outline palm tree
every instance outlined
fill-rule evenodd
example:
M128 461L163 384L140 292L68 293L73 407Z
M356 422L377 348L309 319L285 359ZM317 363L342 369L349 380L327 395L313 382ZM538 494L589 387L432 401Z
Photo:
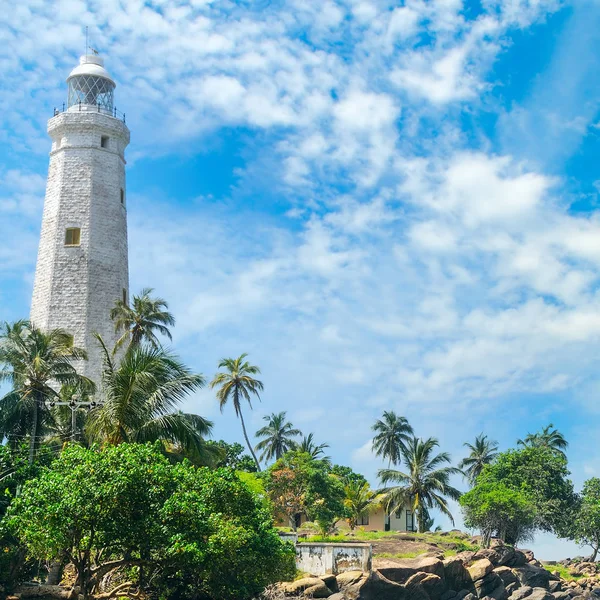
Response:
M382 492L389 511L395 510L409 503L417 518L419 532L424 532L429 513L429 509L436 508L449 517L453 524L454 521L447 504L446 497L456 500L460 497L461 493L449 483L451 474L461 473L458 468L441 466L450 462L450 456L445 452L434 455L434 449L440 445L436 438L430 438L423 440L414 437L405 447L402 451L402 457L407 469L406 473L392 469L383 469L378 472L378 476L383 484L394 483L399 485L385 488Z
M89 380L79 375L73 365L74 361L87 359L85 351L74 346L72 336L60 329L44 332L28 321L19 321L11 325L6 322L0 330L0 381L9 381L12 388L0 401L0 437L6 437L23 435L29 429L29 463L33 462L42 426L50 417L46 402L58 398L59 393L55 388L62 385L79 385L83 380L90 390L94 390L94 384Z
M160 440L167 449L180 448L199 463L205 453L205 437L211 433L212 423L198 415L180 412L175 410L185 396L201 388L205 383L204 376L193 373L175 356L161 347L153 347L148 345L130 346L118 364L114 364L114 358L100 337L96 336L102 349L104 361L100 399L102 404L90 411L86 431L91 441L99 441L116 445L125 442L145 443Z
M295 443L293 449L297 451L309 454L314 460L321 460L328 464L331 464L331 458L324 453L325 449L330 447L327 443L316 444L314 440L314 433L309 433L306 437L305 435L300 443Z
M265 438L257 444L255 450L262 452L259 460L269 460L273 459L278 460L284 453L293 448L294 442L291 438L301 435L301 431L294 428L291 422L286 422L286 412L274 413L269 416L264 416L263 419L268 424L256 432L255 437L260 438Z
M566 458L565 450L568 446L568 443L562 434L557 429L553 429L553 424L551 423L542 429L542 431L534 434L528 433L524 440L519 439L516 444L526 447L540 447L547 448Z
M482 471L485 465L490 464L496 457L498 453L498 442L490 440L483 433L475 438L474 444L464 443L463 445L470 450L469 455L460 462L458 467L464 471L471 484L475 484L475 481Z
M160 344L155 332L162 334L170 340L172 339L168 326L174 326L175 320L172 314L168 311L168 304L164 299L151 297L153 288L144 288L138 296L134 295L132 306L122 300L118 300L111 311L110 316L114 323L116 333L123 333L116 344L116 348L122 347L129 338L131 346L139 346L144 340L156 349Z
M376 421L372 428L375 433L372 444L372 448L376 455L388 460L388 468L393 464L395 465L401 463L402 453L406 443L410 441L413 434L413 429L406 418L402 416L397 416L394 411L384 411L382 419Z
M354 480L348 481L344 487L344 495L345 493L344 505L348 512L347 520L351 530L354 530L360 520L367 515L378 506L377 497L376 493L371 490L369 484Z
M264 389L263 383L252 376L260 374L259 366L251 365L246 359L248 353L244 353L237 358L225 358L220 361L218 368L223 368L227 371L217 373L210 384L211 388L219 387L216 394L220 404L221 413L227 403L231 399L236 414L240 419L245 439L250 452L257 466L257 470L260 472L260 464L249 441L242 413L242 399L246 400L252 410L251 396L255 395L260 400L259 392Z

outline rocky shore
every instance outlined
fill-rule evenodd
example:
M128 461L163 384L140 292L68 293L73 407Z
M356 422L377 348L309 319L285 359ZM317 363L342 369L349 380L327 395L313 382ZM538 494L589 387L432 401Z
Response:
M579 563L568 566L579 579L570 581L561 578L558 571L550 572L535 558L532 552L500 545L490 549L483 549L476 552L462 552L450 558L443 558L443 554L427 553L416 558L380 560L371 572L350 571L335 575L326 575L318 577L305 577L296 581L279 584L278 589L280 597L290 598L299 596L335 600L572 600L600 598L600 565L593 563Z

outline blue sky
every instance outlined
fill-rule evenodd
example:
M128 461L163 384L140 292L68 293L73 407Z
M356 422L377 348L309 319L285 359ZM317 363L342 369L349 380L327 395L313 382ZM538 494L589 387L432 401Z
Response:
M65 78L84 49L84 25L117 82L116 106L125 113L133 137L127 155L131 290L149 286L168 299L177 319L174 347L196 369L211 377L219 358L247 352L262 369L266 392L248 419L254 432L265 414L285 409L296 426L331 444L331 456L374 479L379 463L369 454L370 424L387 408L407 416L420 436L436 436L457 461L463 454L462 444L483 430L505 448L552 421L570 440L569 457L575 485L600 474L598 391L600 239L597 160L600 143L599 1L543 0L417 0L231 1L149 2L119 0L46 2L25 0L4 13L9 27L0 29L0 317L9 320L28 315L50 144L44 127L54 108L66 100ZM240 427L230 410L220 415L212 392L202 391L185 406L215 421L215 438L241 440ZM534 546L547 559L578 553L577 549L541 535Z

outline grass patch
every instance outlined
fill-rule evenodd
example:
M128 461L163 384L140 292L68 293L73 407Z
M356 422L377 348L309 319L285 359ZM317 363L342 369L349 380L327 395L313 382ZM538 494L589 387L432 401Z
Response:
M545 569L551 572L557 572L562 579L570 581L575 581L583 577L583 574L578 574L572 575L567 567L560 565L543 565Z
M422 552L414 551L415 552L397 553L378 553L373 555L373 559L401 559L414 558L420 555Z

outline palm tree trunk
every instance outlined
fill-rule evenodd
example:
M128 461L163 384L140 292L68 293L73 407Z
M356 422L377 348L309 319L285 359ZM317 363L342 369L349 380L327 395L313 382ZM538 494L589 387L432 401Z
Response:
M245 439L250 452L257 466L257 472L261 472L260 464L253 450L248 437L241 409L240 407L239 414Z
M33 411L32 427L31 432L29 446L29 464L33 463L37 438L38 430L38 423L39 401L38 394L35 392Z

